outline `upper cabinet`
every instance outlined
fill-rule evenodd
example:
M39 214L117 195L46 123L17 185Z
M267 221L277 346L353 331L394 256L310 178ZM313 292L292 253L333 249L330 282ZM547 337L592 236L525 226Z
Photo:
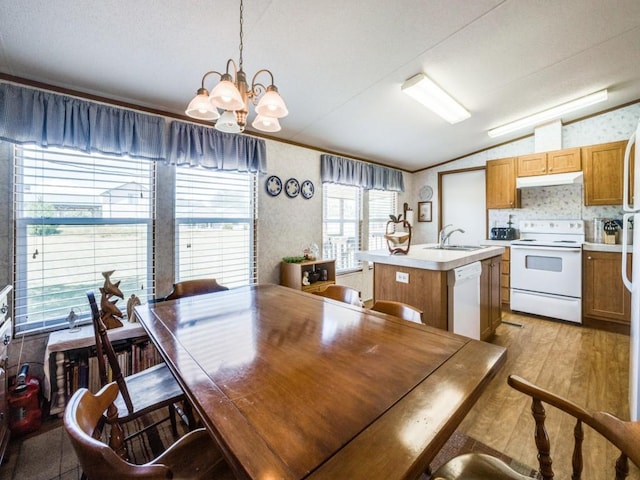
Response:
M584 191L585 205L621 205L623 201L623 180L624 176L623 169L624 154L627 141L615 142L590 146L582 148L582 155L584 166Z
M486 164L486 209L495 209L519 208L520 204L520 192L516 188L516 176L517 166L515 157L507 158L489 161Z
M581 162L581 153L580 148L573 148L521 156L517 157L517 176L521 177L572 172L580 171L582 167Z

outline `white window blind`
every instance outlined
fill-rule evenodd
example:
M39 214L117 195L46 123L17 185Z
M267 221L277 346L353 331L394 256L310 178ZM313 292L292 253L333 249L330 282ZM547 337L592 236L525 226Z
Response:
M323 258L336 258L336 272L344 272L360 268L360 263L355 257L355 253L360 250L361 238L361 189L358 187L324 183L323 190Z
M180 281L198 278L213 277L221 284L230 288L255 283L257 278L256 251L256 198L255 175L248 173L211 171L199 168L176 167L176 281Z
M387 223L390 219L390 215L397 215L397 192L378 190L368 190L368 242L365 248L369 250L382 249L387 248L387 244L384 238Z
M15 242L14 269L16 333L31 332L67 327L74 315L80 323L90 320L90 311L85 291L93 289L98 297L105 280L102 272L114 271L111 281L118 282L125 298L116 304L126 316L126 300L134 293L143 300L153 295L153 261L152 226L154 195L155 163L148 160L85 154L69 150L31 146L15 146L14 196Z

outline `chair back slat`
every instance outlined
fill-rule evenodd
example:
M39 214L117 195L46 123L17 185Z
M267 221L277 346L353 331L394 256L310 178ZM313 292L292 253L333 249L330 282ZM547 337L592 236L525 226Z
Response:
M422 311L410 305L401 302L382 300L377 300L371 308L371 310L396 316L403 319L417 323L422 323Z
M628 458L640 467L640 421L624 421L606 412L592 412L566 399L537 386L515 375L510 375L507 382L510 386L532 398L532 413L535 420L535 440L538 451L541 477L545 480L553 478L552 461L549 453L550 449L550 444L544 424L545 414L543 403L555 407L576 419L574 430L574 447L572 459L572 479L576 480L581 478L583 471L583 443L584 437L583 424L587 425L607 439L614 446L622 452L615 465L616 479L623 480L629 473Z
M87 295L90 305L92 316L92 322L94 334L98 367L100 383L101 387L104 387L107 383L107 373L102 343L99 334L98 322L100 321L100 314L93 291L88 291Z
M205 279L199 279L182 281L174 284L172 292L164 298L166 300L172 300L180 298L228 290L228 287L221 285L213 278L207 278Z
M352 288L346 286L333 284L328 286L323 290L313 292L314 294L342 302L357 306L363 306L358 291Z
M107 333L107 329L101 319L97 306L93 292L87 292L87 296L91 305L94 333L97 332L96 349L100 346L102 351L98 358L98 363L103 362L104 374L100 370L101 382L104 382L102 386L107 385L106 365L104 365L104 358L102 352L106 355L112 374L112 380L116 382L126 406L129 414L134 411L133 404L119 363L115 351Z

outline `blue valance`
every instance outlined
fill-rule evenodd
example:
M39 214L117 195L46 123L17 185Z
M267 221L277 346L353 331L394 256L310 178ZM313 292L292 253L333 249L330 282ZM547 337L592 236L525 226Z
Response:
M404 186L403 175L401 171L385 167L331 155L323 154L321 157L321 179L323 183L335 183L344 185L357 186L366 189L372 189L404 192Z
M45 147L60 147L77 149L88 153L97 152L122 156L127 156L157 160L165 158L165 149L164 118L40 90L4 83L0 85L0 139L16 143L30 143Z
M211 127L176 121L172 121L170 126L168 162L172 164L196 166L220 170L233 170L242 172L263 173L267 173L266 156L266 144L264 140L248 136L231 134L218 131Z

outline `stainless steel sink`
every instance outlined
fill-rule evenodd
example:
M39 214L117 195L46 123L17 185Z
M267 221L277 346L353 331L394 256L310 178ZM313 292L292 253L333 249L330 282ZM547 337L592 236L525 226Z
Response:
M481 249L486 247L479 246L459 245L446 245L442 247L438 245L434 246L424 247L426 249L442 250L457 251L473 251Z

